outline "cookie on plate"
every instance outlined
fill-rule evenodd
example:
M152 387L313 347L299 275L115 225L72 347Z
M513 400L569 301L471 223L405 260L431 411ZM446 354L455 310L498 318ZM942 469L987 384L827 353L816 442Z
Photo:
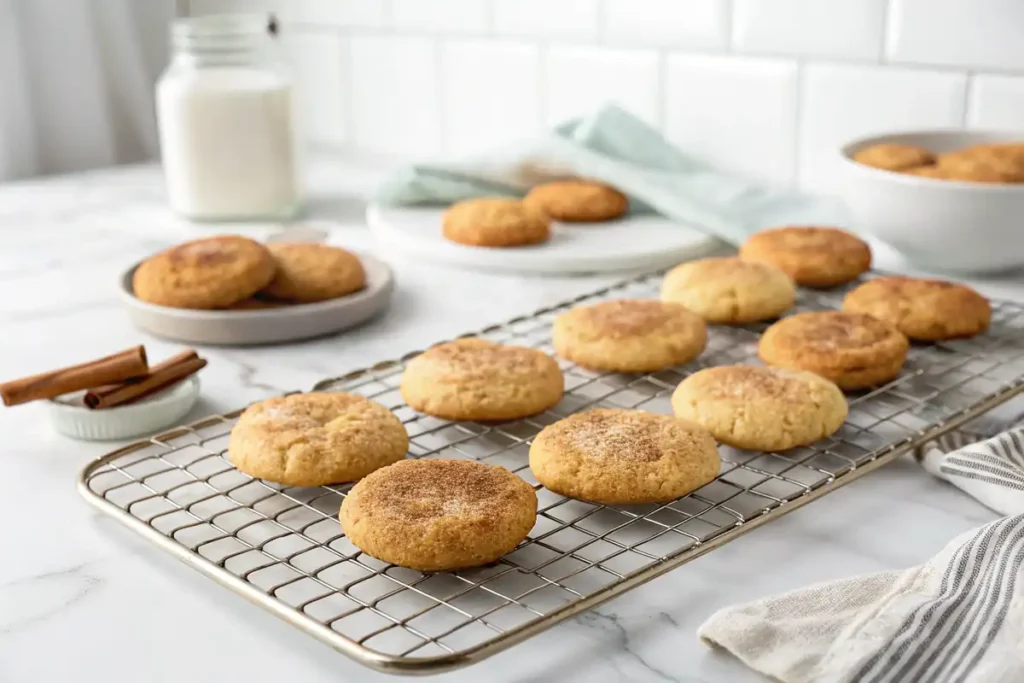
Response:
M576 307L558 316L553 324L553 344L558 355L581 366L595 370L622 372L651 372L686 363L697 357L705 348L707 337L706 325L701 318L677 303L643 300L611 300L592 305Z
M349 540L364 552L382 561L421 571L451 571L490 564L512 551L526 538L536 521L537 499L534 488L504 467L463 460L422 459L403 461L377 471L358 482L344 499L340 512L340 523Z
M942 280L892 276L873 279L857 287L846 295L842 307L844 311L867 314L893 324L911 340L933 341L974 336L987 330L991 320L991 307L987 299L968 286Z
M546 427L533 439L529 454L530 469L541 484L555 493L586 501L605 504L635 504L670 501L690 493L713 480L720 470L720 458L714 439L705 429L683 419L634 410L596 409L572 415Z
M848 232L831 227L792 226L764 230L754 234L740 247L739 256L745 260L770 264L784 271L799 285L811 287L827 288L851 281L869 269L871 264L871 251L866 243Z
M375 470L403 459L408 449L408 434L397 417L382 405L354 394L313 392L273 398L253 404L244 411L232 429L229 437L228 458L237 469L251 476L292 486L314 486L354 481Z
M500 421L521 418L541 412L555 405L561 400L564 389L564 378L556 361L541 351L524 347L499 344L481 339L460 339L433 347L410 360L402 376L400 388L402 397L410 407L423 413L450 420Z
M565 222L596 222L610 220L621 216L628 211L628 197L611 186L598 182L582 180L562 180L541 184L531 189L524 200L526 204L537 209L553 219Z
M268 284L274 275L275 266L273 258L264 246L250 239L240 236L224 235L187 242L171 248L152 257L140 264L133 274L133 292L138 299L154 304L171 307L193 309L213 309L224 308L248 298Z
M702 370L684 379L674 391L671 401L675 415L692 421L708 430L719 442L742 449L776 452L808 444L835 433L842 425L848 413L848 406L842 391L832 382L814 373L767 367L743 366L719 366Z
M909 346L908 338L891 324L865 314L840 311L814 311L786 317L769 327L761 337L758 347L759 357L768 365L794 370L805 370L822 376L844 389L860 389L885 383L897 376L904 364Z
M268 297L302 303L309 303L338 298L362 289L365 285L365 272L361 262L356 255L342 248L316 243L272 243L267 247L273 256L276 264L275 276L263 291Z
M876 168L892 171L900 171L919 166L931 164L935 161L935 155L927 149L918 146L903 144L890 143L873 145L860 150L853 155L854 160L862 164Z
M772 265L731 257L721 258L710 258L684 263L672 269L665 277L661 286L661 300L681 304L710 323L741 324L776 318L793 306L796 296L796 288L792 279L783 271Z
M509 198L482 198L460 201L448 208L442 219L442 235L449 240L464 245L494 247L509 247L529 245L545 242L550 238L550 221L544 214L529 207L522 200Z

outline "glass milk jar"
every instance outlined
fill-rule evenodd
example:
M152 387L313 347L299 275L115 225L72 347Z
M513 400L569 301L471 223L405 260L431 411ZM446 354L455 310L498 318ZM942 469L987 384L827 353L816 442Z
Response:
M199 222L288 218L300 207L291 77L279 53L265 17L244 15L219 15L175 20L171 27L172 60L157 84L156 103L161 153L170 206L176 213Z

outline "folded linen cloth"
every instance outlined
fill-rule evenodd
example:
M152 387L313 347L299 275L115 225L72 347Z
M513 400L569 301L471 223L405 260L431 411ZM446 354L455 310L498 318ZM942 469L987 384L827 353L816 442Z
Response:
M592 114L563 123L546 134L501 150L464 160L411 166L386 179L375 194L375 201L384 206L447 205L462 199L491 195L523 196L532 186L548 180L574 176L604 181L629 195L632 213L657 213L737 245L753 232L772 225L808 223L847 224L847 213L835 199L807 195L727 173L677 150L649 125L616 105L606 105Z
M755 670L785 683L1012 683L1024 680L1024 425L973 444L961 434L946 437L918 457L926 470L958 487L1006 517L957 537L926 564L901 571L890 571L821 584L721 610L709 618L697 631L705 643L724 648Z

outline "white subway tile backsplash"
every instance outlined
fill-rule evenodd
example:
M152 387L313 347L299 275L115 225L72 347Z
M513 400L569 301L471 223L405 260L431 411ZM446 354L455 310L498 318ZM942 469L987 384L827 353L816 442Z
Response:
M513 36L559 38L594 41L599 35L598 0L494 0L494 29L496 33Z
M642 45L656 45L689 48L724 49L728 44L729 27L728 22L727 0L605 0L604 17L604 35L609 42Z
M302 138L310 142L337 145L347 142L346 114L344 106L346 102L345 89L348 79L344 73L343 37L327 33L317 33L295 34L287 33L282 36L282 47L292 69L295 80L296 109Z
M392 0L392 20L395 27L404 30L415 30L460 33L486 33L489 28L489 12L488 3L482 0Z
M963 74L883 67L813 64L805 67L802 79L801 107L800 172L801 185L810 189L832 191L837 189L838 148L856 137L916 128L959 127L963 122L966 78Z
M345 27L379 27L384 25L386 18L386 0L277 0L283 22L314 26Z
M188 13L193 16L242 12L246 13L261 12L266 12L279 9L282 0L188 0Z
M1003 68L1024 70L1024 3L1020 0L892 0L887 51L890 60L915 63L953 66Z
M734 0L733 13L733 45L736 50L745 52L834 57L846 59L876 60L881 52L885 16L886 0Z
M755 177L791 182L795 175L797 68L795 62L779 60L757 60L728 57L673 55L668 59L666 79L666 111L664 125L667 137L687 153L729 169Z
M447 42L442 48L443 112L443 138L446 151L457 153L476 152L536 134L541 124L540 116L539 49L534 45L504 41L460 40Z
M968 105L968 123L970 127L1019 132L1024 140L1024 75L1020 76L986 75L980 74L973 77Z
M655 126L659 124L659 56L652 50L578 46L574 47L552 47L547 50L544 72L546 111L546 124L553 125L575 116L589 113L604 103L614 102Z
M439 153L441 124L436 51L435 41L425 38L379 36L375 37L353 37L350 41L350 67L348 76L351 82L352 138L356 147L383 153L420 156Z

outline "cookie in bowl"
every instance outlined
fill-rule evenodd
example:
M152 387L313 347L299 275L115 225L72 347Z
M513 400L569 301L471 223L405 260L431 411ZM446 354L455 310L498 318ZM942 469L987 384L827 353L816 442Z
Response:
M935 162L935 155L927 149L914 145L891 143L887 144L878 144L863 148L854 154L854 160L862 164L876 168L893 171L900 171L931 164Z

